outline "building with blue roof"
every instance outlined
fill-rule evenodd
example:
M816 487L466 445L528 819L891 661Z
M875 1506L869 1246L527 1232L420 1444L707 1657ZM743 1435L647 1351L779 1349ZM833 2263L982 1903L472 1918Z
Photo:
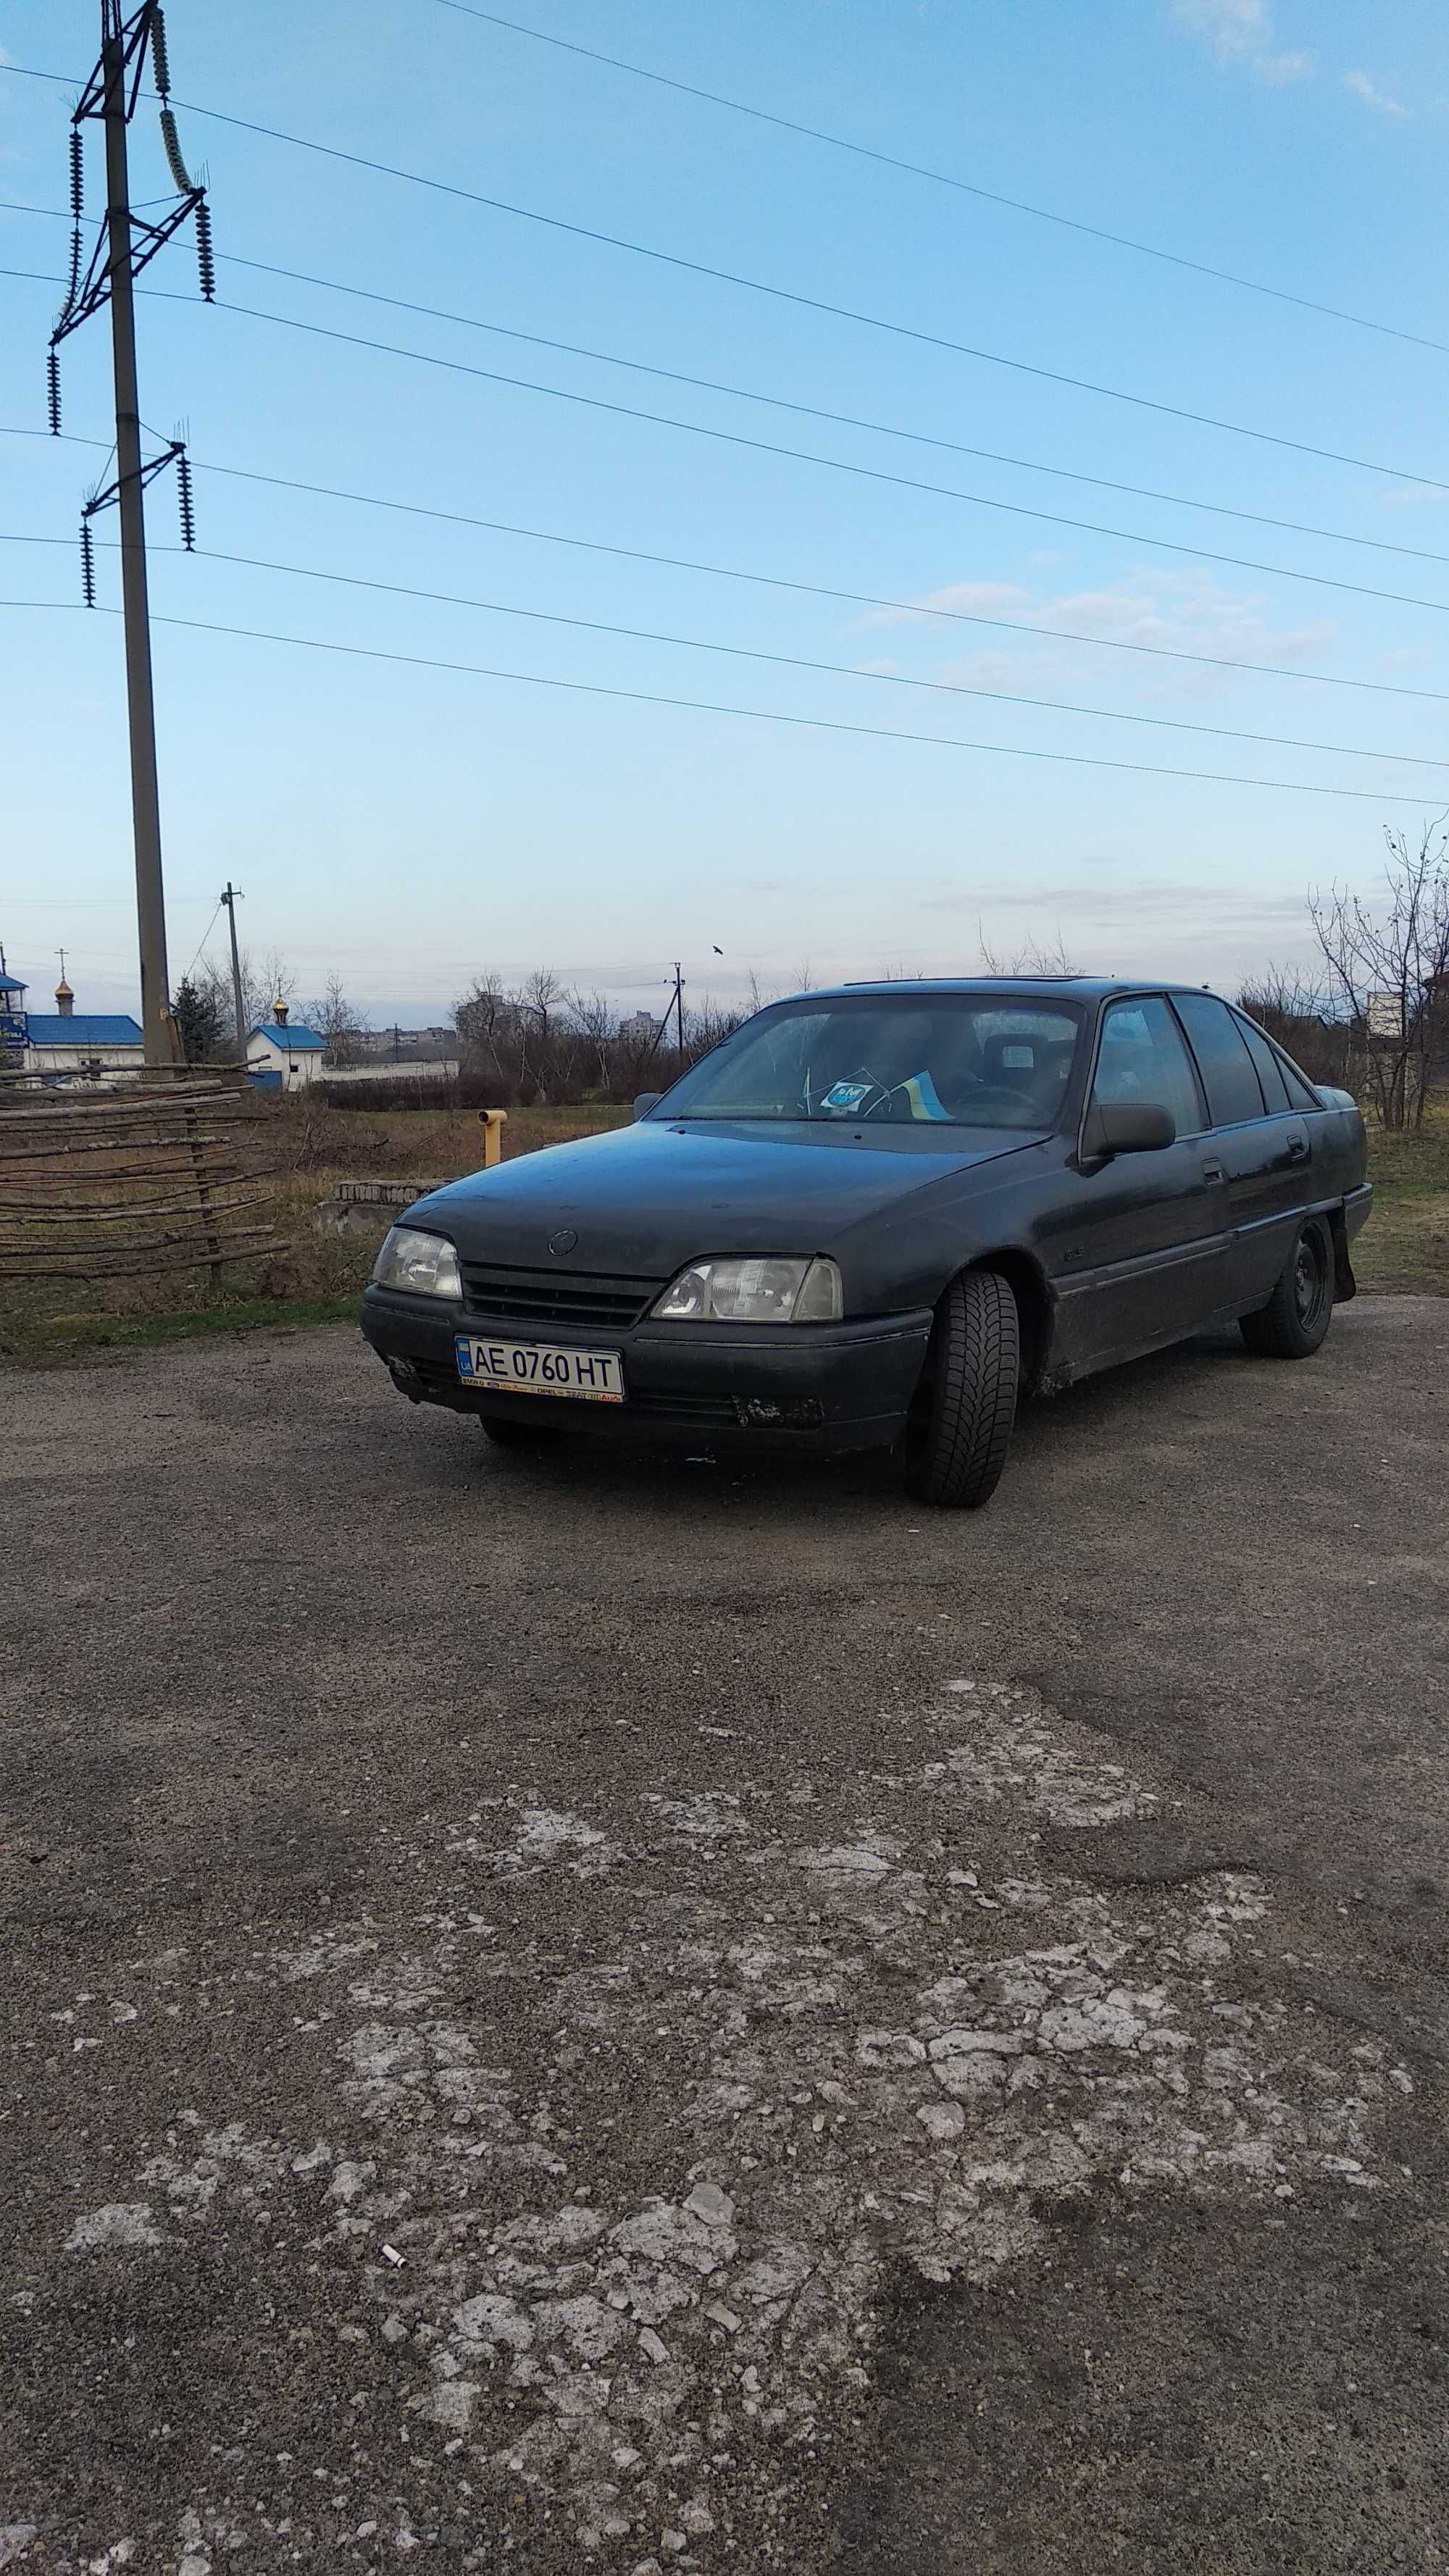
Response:
M255 1024L246 1037L246 1062L249 1076L258 1087L291 1091L306 1087L321 1075L327 1042L304 1023L291 1023L287 1003L277 1000L270 1019Z
M53 1013L21 1012L24 1071L44 1077L96 1078L109 1072L140 1069L144 1062L144 1034L134 1018L125 1013L76 1013L73 994L63 974L55 992L56 1009ZM12 997L0 991L0 1007ZM27 989L22 985L14 989L17 998Z

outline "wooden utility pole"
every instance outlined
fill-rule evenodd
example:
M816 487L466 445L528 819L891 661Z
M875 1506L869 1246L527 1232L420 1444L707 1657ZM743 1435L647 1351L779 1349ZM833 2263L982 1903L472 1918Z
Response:
M95 566L90 524L94 514L115 503L119 519L144 1062L149 1066L178 1065L183 1054L169 993L143 497L146 484L174 462L178 472L183 540L189 550L194 540L191 483L182 442L176 441L148 461L143 457L135 339L134 278L187 221L195 220L202 295L214 299L214 264L204 190L192 184L181 155L171 108L164 26L157 0L144 0L128 20L121 0L101 0L101 52L71 119L71 198L74 227L67 298L51 337L49 360L50 423L56 435L60 428L59 344L108 301L112 310L116 479L87 502L82 521L83 586L87 604L95 605ZM179 199L158 221L133 211L129 195L128 128L148 59L161 100L161 135ZM104 127L107 194L105 221L82 277L83 124L97 119Z
M179 1061L176 1026L170 1005L150 634L132 269L127 140L126 73L123 39L117 30L107 35L101 53L107 184L107 216L116 430L116 476L121 542L121 561L144 1057L148 1066Z
M244 1059L247 1033L234 904L241 892L229 882L218 901L228 909L229 921L231 963L238 1057Z

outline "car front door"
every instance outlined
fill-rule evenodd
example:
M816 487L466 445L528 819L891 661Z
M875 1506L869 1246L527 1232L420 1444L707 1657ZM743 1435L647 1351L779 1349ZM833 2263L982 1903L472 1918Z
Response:
M1308 1118L1291 1103L1283 1073L1271 1045L1222 1001L1206 993L1174 994L1174 1007L1185 1028L1207 1098L1212 1124L1210 1143L1225 1172L1231 1240L1229 1256L1230 1296L1245 1308L1264 1304L1288 1261L1302 1212L1313 1191L1311 1132Z
M1170 1146L1100 1159L1079 1156L1065 1174L1058 1256L1052 1263L1062 1356L1074 1370L1134 1354L1192 1333L1230 1302L1226 1192L1222 1165L1206 1136L1206 1106L1182 1031L1164 995L1144 995L1110 1001L1104 1009L1088 1106L1159 1106L1171 1113L1177 1133Z

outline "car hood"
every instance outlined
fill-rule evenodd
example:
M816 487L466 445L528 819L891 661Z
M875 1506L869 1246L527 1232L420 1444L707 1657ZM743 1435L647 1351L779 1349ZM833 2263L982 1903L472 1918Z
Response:
M617 1131L532 1153L458 1181L416 1203L404 1221L445 1231L467 1259L664 1279L693 1257L722 1253L828 1252L853 1226L932 1183L1041 1142L1045 1133L959 1128L945 1140L938 1129L911 1127L859 1141L849 1128L740 1122L672 1123L648 1120Z

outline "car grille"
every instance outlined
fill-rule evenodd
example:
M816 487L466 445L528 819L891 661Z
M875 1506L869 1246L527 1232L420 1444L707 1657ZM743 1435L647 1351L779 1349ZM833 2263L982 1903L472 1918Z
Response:
M664 1288L668 1281L587 1273L476 1266L465 1262L461 1268L468 1309L502 1322L544 1326L565 1325L609 1331L626 1330L638 1322Z

